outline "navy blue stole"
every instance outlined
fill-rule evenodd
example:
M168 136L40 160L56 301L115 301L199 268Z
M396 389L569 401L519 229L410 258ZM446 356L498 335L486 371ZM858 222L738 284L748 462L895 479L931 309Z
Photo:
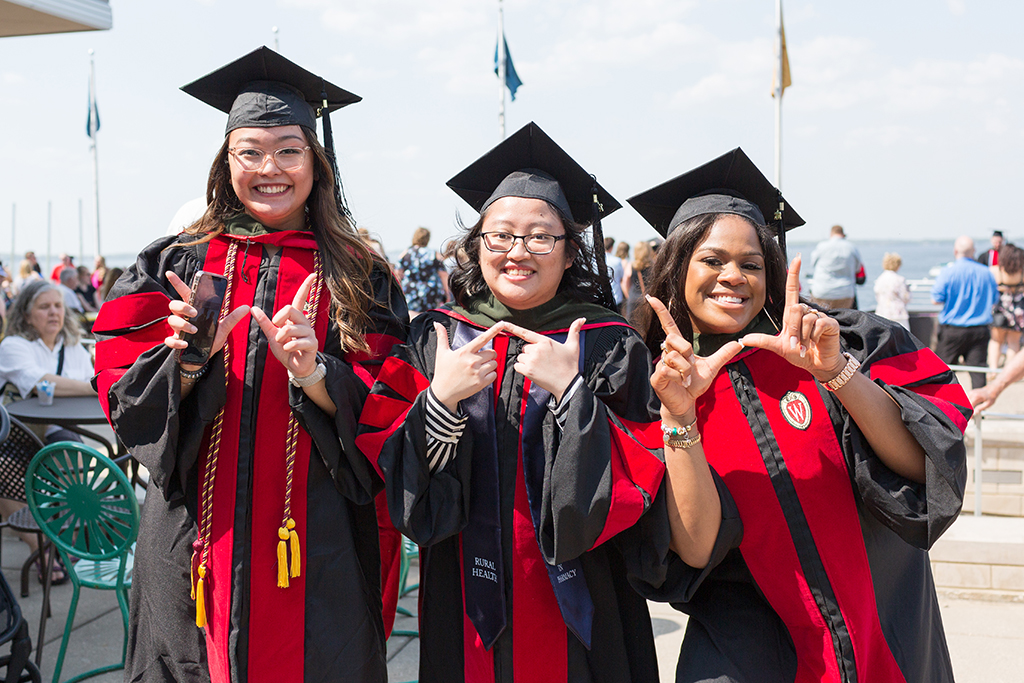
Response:
M459 403L468 416L468 428L472 434L472 465L470 485L470 506L468 522L461 534L465 585L465 612L475 626L486 649L491 648L506 626L503 564L502 558L498 458L495 423L494 390L491 385ZM454 350L464 345L482 332L464 323L456 321L450 347ZM490 341L484 348L492 348Z
M544 473L546 460L543 439L543 422L548 413L547 404L552 395L532 382L526 400L526 407L521 434L525 485L535 532L539 536L541 506L543 497ZM581 561L577 558L556 565L544 564L565 624L589 650L591 646L592 626L594 607L584 574ZM582 374L585 332L580 331L580 370ZM567 335L562 333L555 335L544 335L563 344Z
M498 456L493 387L488 387L460 403L468 418L468 426L473 435L472 464L469 520L461 535L462 542L466 613L476 628L486 649L491 648L506 626L506 613L501 534ZM531 383L521 430L521 448L523 455L524 479L535 535L539 534L546 457L543 436L543 425L550 393ZM574 559L557 565L545 565L564 622L586 647L590 649L594 608L580 560ZM456 320L451 343L452 350L463 346L483 331ZM563 344L567 334L547 336ZM580 349L584 348L584 332L580 333ZM580 369L583 364L581 350Z

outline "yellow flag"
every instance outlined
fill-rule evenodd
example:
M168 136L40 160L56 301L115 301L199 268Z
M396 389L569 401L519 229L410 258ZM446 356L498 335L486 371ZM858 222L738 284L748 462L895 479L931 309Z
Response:
M782 80L782 86L780 91L780 95L785 89L791 85L790 67L789 66L784 27L782 20L781 10L780 9L779 20L779 28L781 36L781 47L779 56L779 60L781 64ZM772 86L772 97L775 97L776 87L777 89L778 67L773 71Z

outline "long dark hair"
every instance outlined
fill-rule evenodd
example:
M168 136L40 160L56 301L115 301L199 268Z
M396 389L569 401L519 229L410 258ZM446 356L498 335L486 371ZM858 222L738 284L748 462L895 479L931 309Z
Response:
M558 289L558 293L567 292L574 301L600 304L602 300L602 285L595 268L595 252L586 234L587 226L567 220L552 206L552 210L558 215L565 230L566 256L573 258L570 267L563 273ZM458 215L456 221L463 234L458 239L458 249L464 250L466 258L460 260L450 277L449 284L455 301L465 307L473 296L488 289L479 262L481 243L480 234L490 207L488 207L474 224L467 228Z
M716 221L726 214L703 214L689 219L678 226L658 249L652 276L646 286L646 293L659 299L665 304L684 337L692 343L693 329L684 294L684 289L690 261L695 250L705 240ZM766 288L765 308L774 320L780 321L785 305L785 287L787 272L785 258L769 227L757 224L739 216L754 229L764 257ZM666 335L650 304L644 299L634 313L632 321L644 337L646 344L654 356L660 355L660 345Z
M309 223L320 250L324 278L332 297L332 314L340 332L341 345L344 350L370 350L363 336L369 324L369 306L374 302L370 276L374 261L384 261L370 251L357 233L348 216L340 209L335 187L335 178L326 151L316 138L315 132L304 126L300 126L314 157L314 183L306 204ZM204 215L183 232L203 236L193 242L177 245L184 246L203 243L222 233L227 221L246 210L233 189L228 161L228 137L215 157L208 179L206 199L208 207Z

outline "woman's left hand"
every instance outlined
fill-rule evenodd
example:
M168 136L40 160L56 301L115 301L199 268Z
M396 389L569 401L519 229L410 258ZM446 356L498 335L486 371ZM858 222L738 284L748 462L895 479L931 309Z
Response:
M801 257L798 255L792 260L787 274L786 291L786 303L783 315L782 331L776 336L764 334L748 334L739 340L744 346L762 348L780 355L793 365L807 370L820 382L826 382L838 376L848 362L842 354L840 343L840 329L837 321L825 314L799 301Z
M315 371L317 363L318 340L313 329L303 311L307 299L315 278L315 274L310 274L300 287L291 304L285 306L275 313L272 319L259 307L252 307L251 314L257 321L267 338L273 355L296 377L306 377Z
M569 328L565 343L559 343L543 335L513 324L507 324L505 331L524 340L527 344L517 358L514 369L551 394L558 402L579 370L579 333L586 319L581 318L574 321Z

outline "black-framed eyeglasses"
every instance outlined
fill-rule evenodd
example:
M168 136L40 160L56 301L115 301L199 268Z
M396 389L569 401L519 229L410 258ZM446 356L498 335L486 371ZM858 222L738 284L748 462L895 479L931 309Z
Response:
M490 252L507 253L514 247L516 240L521 240L527 252L534 255L546 255L553 251L558 241L566 239L566 235L552 235L541 233L526 235L516 235L505 232L482 232L481 237L485 246Z
M282 171L294 171L303 167L306 156L305 151L312 149L308 146L303 147L284 147L269 153L257 148L228 148L228 152L232 154L243 170L253 172L262 170L268 158L273 157L275 165Z

